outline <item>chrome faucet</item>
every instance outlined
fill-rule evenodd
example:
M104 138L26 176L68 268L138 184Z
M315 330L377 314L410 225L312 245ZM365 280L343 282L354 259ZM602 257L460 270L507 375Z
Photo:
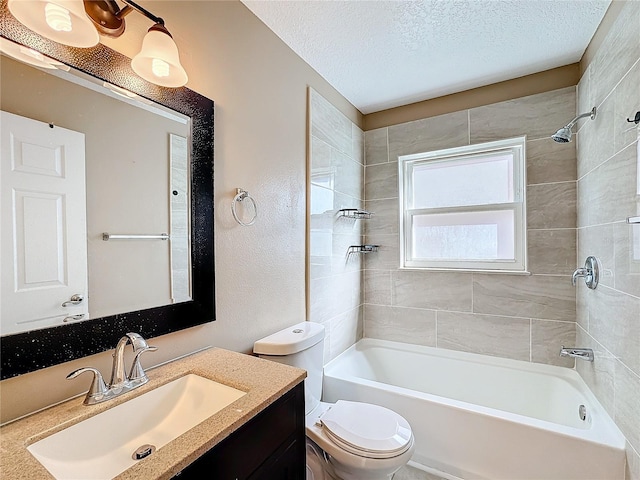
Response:
M84 405L91 405L103 402L132 390L148 382L148 378L140 363L140 357L144 352L157 350L157 347L149 346L142 336L136 333L127 333L118 342L114 351L111 379L108 386L104 381L102 375L97 369L90 367L81 368L70 373L66 378L72 379L85 372L90 372L95 375L84 401ZM126 373L124 357L125 348L128 343L132 345L134 356L129 374Z
M578 358L592 362L594 361L594 355L593 350L588 348L566 347L565 348L563 344L560 351L560 357L573 357Z
M584 267L577 268L573 273L572 278L572 285L576 286L578 276L584 278L586 286L590 289L594 289L597 287L599 280L599 268L597 259L593 256L590 256L586 259Z

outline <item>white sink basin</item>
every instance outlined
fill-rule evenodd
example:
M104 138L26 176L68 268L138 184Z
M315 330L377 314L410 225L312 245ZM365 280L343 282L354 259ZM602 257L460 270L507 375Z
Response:
M111 479L139 461L131 458L135 451L144 445L153 445L157 450L247 393L193 374L189 374L94 416L33 444L27 448L56 479Z

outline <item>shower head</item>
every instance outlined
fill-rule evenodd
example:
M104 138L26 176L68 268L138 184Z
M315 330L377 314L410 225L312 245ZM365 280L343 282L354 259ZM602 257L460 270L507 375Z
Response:
M589 116L591 120L595 119L596 113L596 106L591 111L587 113L581 114L576 117L564 127L560 129L553 135L551 137L553 140L559 143L567 143L571 141L572 133L572 128L576 123L580 119Z
M567 126L565 126L557 131L551 138L555 141L559 143L567 143L571 141L571 138L572 134L571 130L572 129Z

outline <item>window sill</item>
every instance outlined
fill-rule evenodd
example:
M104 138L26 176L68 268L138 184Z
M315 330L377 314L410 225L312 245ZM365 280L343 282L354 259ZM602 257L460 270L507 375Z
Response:
M479 269L457 268L451 268L423 267L406 267L400 266L398 270L409 271L419 271L442 272L476 273L491 274L523 275L529 276L533 274L528 271L499 270L497 269Z

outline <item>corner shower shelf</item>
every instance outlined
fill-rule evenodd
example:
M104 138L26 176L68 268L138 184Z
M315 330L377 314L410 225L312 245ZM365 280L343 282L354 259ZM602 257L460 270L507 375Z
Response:
M349 209L341 209L338 211L340 216L348 218L359 219L368 219L372 217L373 213L369 212L365 210L347 208Z
M365 254L377 252L379 249L379 245L374 245L369 244L365 245L353 245L348 248L347 255L356 254Z

